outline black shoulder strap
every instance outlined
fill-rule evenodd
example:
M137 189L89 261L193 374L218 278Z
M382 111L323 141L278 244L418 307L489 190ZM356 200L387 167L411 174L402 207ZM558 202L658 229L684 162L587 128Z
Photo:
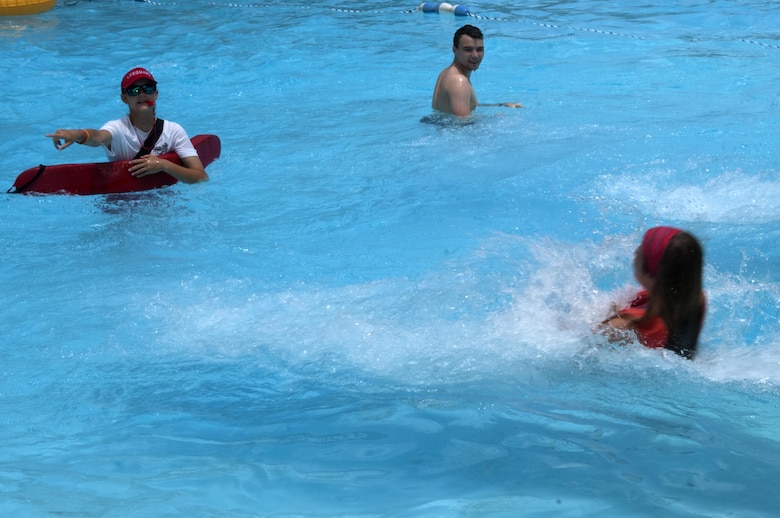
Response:
M150 132L145 141L134 158L137 159L145 155L147 155L151 152L162 133L163 127L165 121L157 117L153 131Z
M39 165L39 168L36 174L27 182L20 186L12 186L6 193L22 193L30 187L41 175L45 171L46 167L45 165Z

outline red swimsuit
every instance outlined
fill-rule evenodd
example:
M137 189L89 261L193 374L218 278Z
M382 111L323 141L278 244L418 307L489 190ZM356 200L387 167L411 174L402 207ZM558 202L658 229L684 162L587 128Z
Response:
M662 348L666 345L669 333L666 325L660 317L655 317L647 321L636 323L634 328L641 343L645 346L651 348ZM640 318L645 315L648 298L648 292L642 289L631 302L628 307L618 312L618 316L632 321Z
M643 322L636 322L633 327L637 334L640 342L645 346L651 348L662 348L666 346L669 335L668 329L664 321L659 317L655 317ZM628 307L618 312L619 317L634 321L644 316L649 298L649 293L645 290L640 290L635 297L630 303ZM702 302L706 308L706 297L702 293Z

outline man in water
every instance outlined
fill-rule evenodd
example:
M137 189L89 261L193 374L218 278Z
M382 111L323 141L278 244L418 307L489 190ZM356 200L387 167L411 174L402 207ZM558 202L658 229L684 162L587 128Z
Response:
M439 74L434 90L432 104L433 109L443 113L451 114L460 117L468 116L479 104L470 81L470 76L473 71L477 70L484 56L484 38L480 29L471 25L465 25L456 31L453 40L453 62ZM503 106L513 108L523 107L518 103L500 103L498 104L483 104L483 106Z

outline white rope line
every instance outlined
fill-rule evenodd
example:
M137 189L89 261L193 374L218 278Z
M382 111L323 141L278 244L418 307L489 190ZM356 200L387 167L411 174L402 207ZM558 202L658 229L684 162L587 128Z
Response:
M644 40L642 36L633 35L612 31L572 26L566 26L553 24L506 18L492 18L470 13L468 16L479 20L500 21L512 21L530 24L533 25L544 28L573 30L613 36Z
M780 45L772 44L765 43L753 40L745 39L741 39L739 40L746 43L758 45L764 47L776 49L780 49Z
M537 22L513 18L502 18L479 15L469 12L465 16L477 20L507 22L520 22L543 28L559 30L570 30L615 37L626 38L640 40L645 40L644 36L592 28ZM208 2L207 5L218 7L245 8L259 8L264 9L279 8L279 5L273 5L250 3L228 3ZM383 14L389 10L363 10L332 7L327 9L334 12L353 14ZM746 43L773 49L780 49L780 44L771 44L745 38L739 38L740 42ZM182 2L161 2L153 0L136 0L134 1L157 6L184 5ZM419 7L396 11L392 11L407 14L422 12ZM287 7L298 9L312 9L311 6L298 5Z

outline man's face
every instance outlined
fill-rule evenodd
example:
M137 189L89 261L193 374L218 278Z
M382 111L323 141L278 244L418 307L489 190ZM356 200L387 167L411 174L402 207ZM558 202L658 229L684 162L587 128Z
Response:
M128 88L122 91L121 99L131 108L142 108L151 109L157 100L158 94L155 83L146 79L140 79Z
M452 49L455 56L455 60L463 66L472 71L477 70L484 56L484 44L482 39L475 39L465 34L460 37L459 47Z

